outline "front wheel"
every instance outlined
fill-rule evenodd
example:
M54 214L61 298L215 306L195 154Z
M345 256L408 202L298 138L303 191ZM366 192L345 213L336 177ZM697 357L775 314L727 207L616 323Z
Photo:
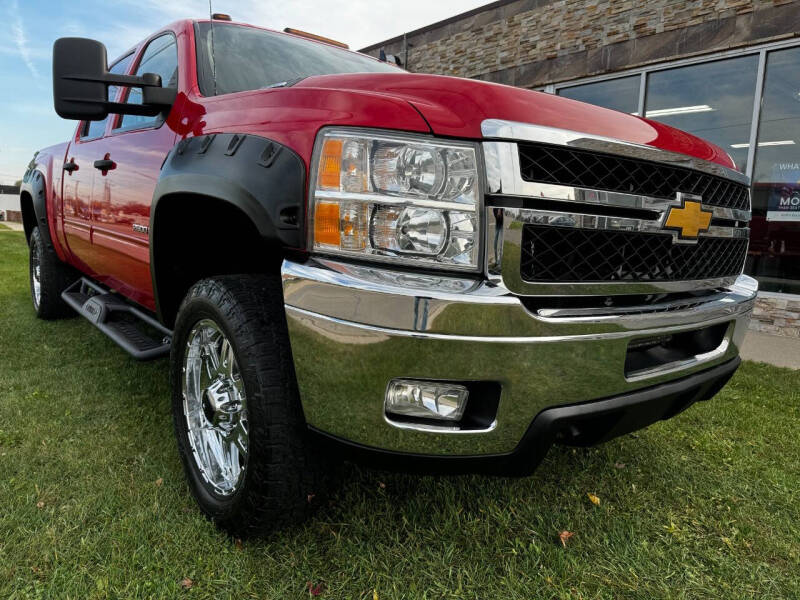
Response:
M31 297L37 316L42 319L55 319L73 315L74 311L61 299L61 293L79 277L73 269L59 259L54 249L46 243L38 226L32 230L29 242L29 269Z
M300 404L289 342L279 277L266 275L240 275L203 280L192 287L180 308L173 337L171 367L173 419L181 457L191 490L202 510L221 527L236 535L260 534L304 518L321 489L322 469L306 428Z

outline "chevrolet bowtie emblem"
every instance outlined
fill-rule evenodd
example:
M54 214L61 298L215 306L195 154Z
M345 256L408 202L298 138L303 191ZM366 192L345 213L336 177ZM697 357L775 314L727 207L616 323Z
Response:
M700 233L707 231L709 229L713 213L702 208L700 198L696 196L697 200L688 200L685 194L679 194L678 198L681 200L681 206L676 206L671 208L668 214L664 227L679 231L679 239L697 239Z

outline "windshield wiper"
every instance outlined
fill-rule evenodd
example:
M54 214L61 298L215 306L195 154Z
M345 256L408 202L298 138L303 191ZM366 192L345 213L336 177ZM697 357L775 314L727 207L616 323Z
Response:
M277 88L290 87L301 81L307 77L300 77L293 79L289 80L275 83L264 86L259 89L270 89Z

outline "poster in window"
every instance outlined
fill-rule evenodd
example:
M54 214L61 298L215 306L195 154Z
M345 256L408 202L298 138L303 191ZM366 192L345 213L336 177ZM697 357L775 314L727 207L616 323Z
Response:
M800 222L800 163L776 163L773 168L773 183L769 198L767 217L767 221L793 221Z

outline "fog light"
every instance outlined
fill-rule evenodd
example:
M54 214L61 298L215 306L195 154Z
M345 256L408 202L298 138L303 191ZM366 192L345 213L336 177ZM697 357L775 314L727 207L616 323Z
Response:
M459 421L463 415L468 396L468 391L466 387L455 384L398 379L391 382L387 390L385 405L386 412L397 415L452 421Z

